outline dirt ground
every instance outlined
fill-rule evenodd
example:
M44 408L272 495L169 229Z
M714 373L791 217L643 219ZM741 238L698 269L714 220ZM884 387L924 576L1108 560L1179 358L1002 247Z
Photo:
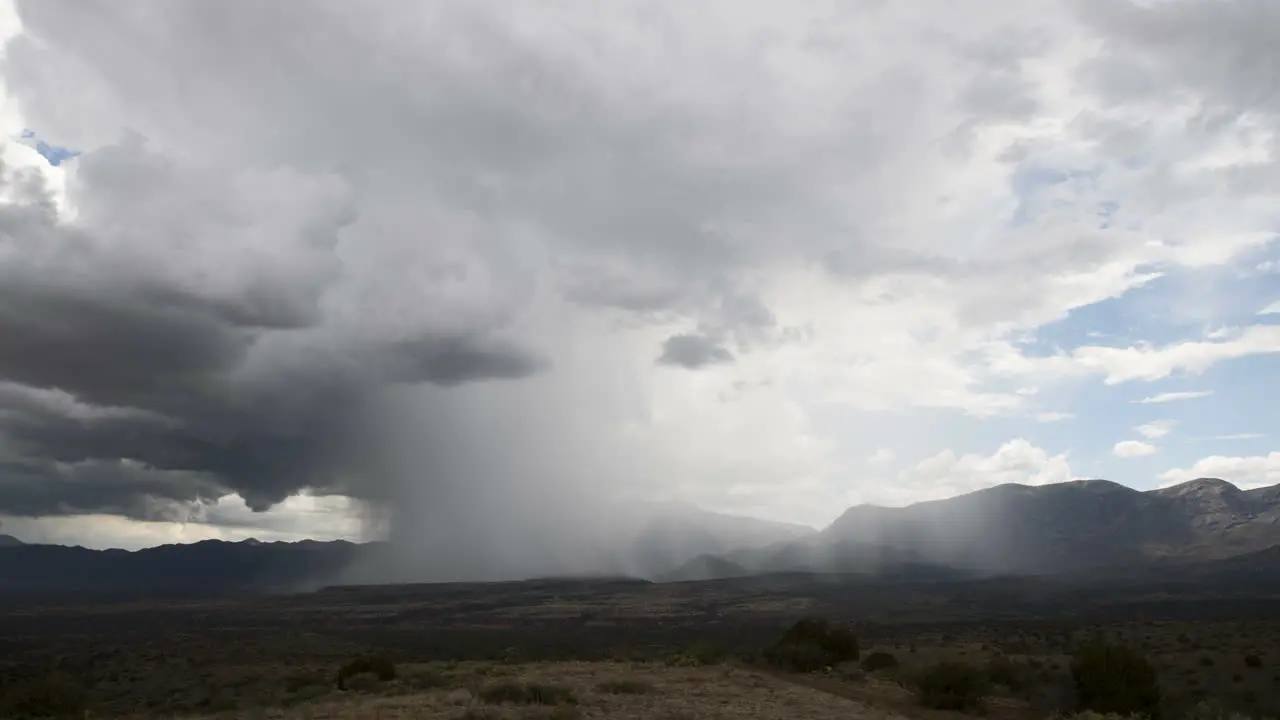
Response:
M729 666L674 668L653 664L607 663L540 663L497 668L481 665L454 668L447 686L411 694L337 692L294 707L200 716L222 720L389 720L408 719L489 720L574 720L578 718L608 718L620 720L791 720L802 718L809 720L896 720L904 715L768 673ZM546 705L521 705L485 702L481 697L485 688L509 682L547 685L571 690L575 701Z

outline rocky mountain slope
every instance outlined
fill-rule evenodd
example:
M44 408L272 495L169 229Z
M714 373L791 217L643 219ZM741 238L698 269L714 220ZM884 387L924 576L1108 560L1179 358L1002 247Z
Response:
M1145 565L1158 560L1212 560L1232 557L1280 545L1280 486L1244 491L1223 480L1203 478L1165 489L1142 492L1105 480L1078 481L1044 486L1004 485L948 499L895 508L864 505L853 507L817 536L771 548L727 554L723 557L745 573L797 570L825 572L878 572L907 564L986 573L1048 574L1085 572L1112 567Z

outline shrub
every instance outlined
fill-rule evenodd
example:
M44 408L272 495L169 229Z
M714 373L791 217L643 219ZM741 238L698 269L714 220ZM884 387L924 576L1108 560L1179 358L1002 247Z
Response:
M981 710L985 698L989 692L989 681L981 670L967 663L955 662L941 662L920 671L913 680L914 689L918 702L926 708L963 711L968 710Z
M1115 645L1097 644L1080 650L1073 659L1071 670L1078 698L1082 708L1105 714L1138 715L1154 716L1158 710L1161 699L1155 670L1144 656L1129 648Z
M834 626L822 619L804 619L795 623L776 644L765 652L766 660L774 665L801 672L811 672L843 662L859 660L859 648L856 636L846 628Z
M483 702L491 704L555 705L576 703L576 698L571 689L561 686L532 683L524 684L516 682L502 682L480 690L479 697Z
M898 662L893 654L882 651L878 651L870 654L865 657L862 662L862 668L868 672L874 672L880 670L897 667Z
M1257 668L1261 667L1262 663L1260 656L1256 654L1248 654L1244 656L1244 664L1250 668Z
M389 681L396 678L396 666L388 659L378 656L366 656L352 661L341 667L337 676L337 685L339 689L346 689L346 681L355 676L368 673L373 675L380 681Z
M988 662L985 670L988 678L994 684L1003 686L1016 693L1026 688L1029 672L1027 666L1018 664L1001 655L993 658Z

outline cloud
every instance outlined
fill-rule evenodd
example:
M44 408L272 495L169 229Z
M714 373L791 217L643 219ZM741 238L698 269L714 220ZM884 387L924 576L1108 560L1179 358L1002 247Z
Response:
M1234 434L1229 434L1214 436L1214 440L1241 440L1258 439L1266 437L1266 435L1258 433L1236 433Z
M352 500L343 496L317 496L303 494L290 497L267 512L253 511L239 498L231 496L205 506L193 508L194 512L161 520L142 520L107 514L41 517L37 519L20 517L6 519L5 528L27 542L75 545L100 549L118 547L131 550L169 543L187 543L208 540L240 541L252 538L267 542L277 541L294 542L307 539L359 541L364 534L361 517Z
M1052 455L1027 440L1019 438L1004 443L989 456L976 453L960 454L948 450L924 459L911 468L900 473L894 483L864 500L892 505L923 499L940 499L1008 483L1041 485L1075 480L1066 453Z
M1146 439L1157 439L1162 438L1168 435L1176 424L1176 420L1170 420L1166 419L1153 421L1136 427L1135 430Z
M520 378L540 369L532 352L490 339L476 327L463 332L426 323L381 329L375 318L366 318L358 329L323 315L323 296L336 288L339 234L355 220L346 185L339 178L280 171L229 176L209 167L187 167L155 154L135 138L84 156L70 200L78 210L74 224L53 214L47 191L28 181L28 196L0 205L0 332L7 340L0 349L0 428L5 456L4 511L18 516L101 511L146 518L165 512L166 503L207 503L233 492L262 510L308 487L334 487L350 414L386 383L435 383L445 385L492 378Z
M1223 479L1233 483L1245 489L1280 484L1280 452L1273 452L1264 456L1224 456L1216 455L1203 458L1197 461L1189 468L1170 469L1159 476L1165 483L1165 487L1204 477Z
M1223 361L1257 355L1280 354L1280 326L1256 326L1218 331L1212 340L1185 340L1158 347L1148 345L1124 347L1083 346L1066 353L1043 357L1011 357L998 360L996 366L1008 374L1038 377L1066 377L1088 375L1100 376L1106 384L1112 385L1136 381L1154 381L1167 378L1177 373L1199 375Z
M1258 316L1273 315L1280 314L1280 300L1277 300L1258 311Z
M1145 397L1134 402L1141 404L1160 404L1185 400L1204 398L1213 395L1213 391L1209 390L1205 391L1183 391L1160 393L1156 395Z
M1034 415L1035 421L1044 423L1055 422L1071 419L1075 417L1074 413L1059 412L1042 412Z
M1125 458L1134 458L1148 456L1154 454L1157 450L1156 446L1146 443L1130 440L1116 443L1113 447L1112 452L1116 457Z
M1275 128L1272 78L1237 57L1274 58L1263 3L1203 15L1179 5L994 1L981 12L912 1L856 9L820 0L788 4L708 1L697 9L635 2L579 9L492 1L309 3L284 17L258 2L221 2L213 10L152 0L129 4L19 0L23 33L4 45L4 122L35 129L85 153L62 168L8 168L0 196L0 458L0 512L175 518L240 497L256 512L304 492L353 494L414 548L467 547L457 561L512 573L575 551L569 528L616 495L679 497L712 507L822 523L848 493L871 496L887 478L851 472L881 446L915 459L948 447L958 480L924 470L899 478L891 497L918 500L1002 477L1070 477L1065 457L1016 443L995 461L965 445L986 418L1035 417L1030 385L1048 394L1088 383L1142 383L1274 351L1280 343L1267 325L1196 338L1164 326L1165 314L1202 312L1196 293L1133 319L1135 331L1090 326L1117 346L1063 344L1044 354L1053 330L1164 284L1255 266L1275 246L1277 165L1264 152ZM201 93L190 93L175 78L203 77ZM1230 325L1212 309L1201 328Z
M889 466L895 459L895 455L892 451L885 448L881 448L876 450L873 454L866 459L866 463L871 467L882 468Z
M683 334L670 337L663 344L662 352L657 361L661 364L678 366L690 369L696 369L712 364L732 362L734 356L715 340L704 335L692 334Z

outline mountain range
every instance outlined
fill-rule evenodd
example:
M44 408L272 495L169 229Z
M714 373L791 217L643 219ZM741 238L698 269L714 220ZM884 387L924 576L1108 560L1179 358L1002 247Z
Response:
M1205 478L1158 490L1140 491L1100 479L1039 486L1007 484L947 499L900 507L854 506L823 530L703 511L690 506L654 504L639 508L615 529L610 566L591 569L594 574L621 572L661 581L702 580L787 572L854 573L918 580L945 580L996 575L1108 575L1156 572L1171 565L1200 568L1197 572L1246 572L1280 566L1280 485L1245 491L1223 480ZM214 593L303 589L344 581L348 568L378 553L383 543L210 541L129 551L31 544L0 535L0 593Z
M862 505L850 508L827 528L809 537L764 548L744 549L713 557L700 557L668 574L670 578L701 579L718 576L795 571L880 573L907 565L983 574L1078 574L1162 562L1220 560L1280 545L1280 485L1245 491L1222 479L1203 478L1166 488L1142 492L1106 480L1085 480L1039 486L1007 484L951 498L896 508Z

